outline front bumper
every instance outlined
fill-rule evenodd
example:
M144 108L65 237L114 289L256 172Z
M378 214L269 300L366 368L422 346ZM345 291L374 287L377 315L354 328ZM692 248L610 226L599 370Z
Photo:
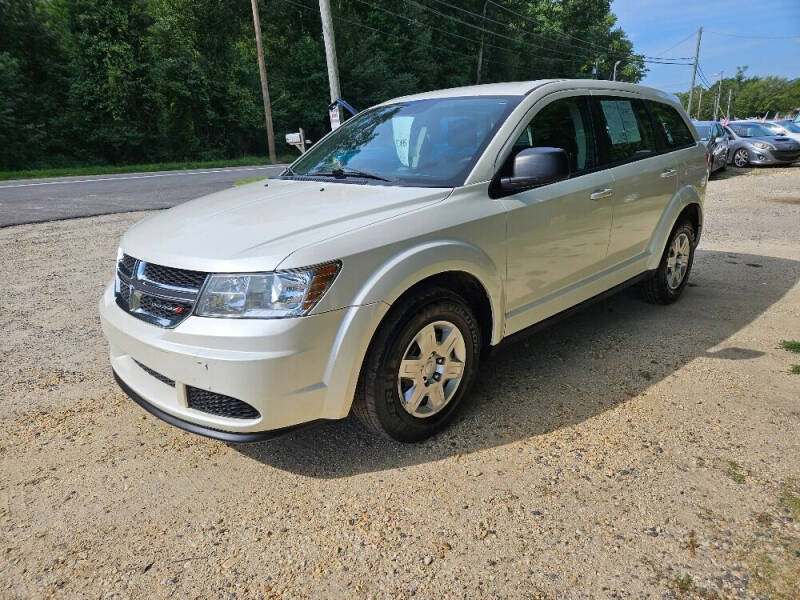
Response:
M763 150L762 149L750 148L748 151L750 155L750 160L751 164L760 165L790 164L800 159L800 151Z
M181 428L226 441L256 441L284 433L288 428L322 419L339 419L348 414L361 362L372 332L385 312L386 304L377 303L298 318L265 320L251 319L219 319L190 316L174 329L166 329L141 321L119 308L114 299L113 286L109 286L98 304L102 327L109 342L112 368L123 390L151 413ZM187 390L189 386L241 400L259 412L258 418L229 418L194 409L188 405ZM175 383L171 385L143 369L142 365Z

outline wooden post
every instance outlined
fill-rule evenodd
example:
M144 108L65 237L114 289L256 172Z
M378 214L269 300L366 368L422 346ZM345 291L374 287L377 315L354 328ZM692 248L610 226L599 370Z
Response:
M251 0L252 7L257 50L263 102L264 106L265 120L270 161L273 165L277 162L270 100L265 62L262 43L262 35L257 0Z

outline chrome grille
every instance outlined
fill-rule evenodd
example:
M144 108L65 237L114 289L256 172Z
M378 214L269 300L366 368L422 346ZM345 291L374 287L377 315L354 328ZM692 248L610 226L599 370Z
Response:
M116 302L124 310L135 317L158 326L168 328L175 327L191 313L207 274L202 272L173 268L146 262L124 254L118 262L115 282Z
M187 386L186 391L187 395L188 407L200 411L215 415L229 418L246 419L257 419L261 414L252 406L240 400L227 396L198 388Z

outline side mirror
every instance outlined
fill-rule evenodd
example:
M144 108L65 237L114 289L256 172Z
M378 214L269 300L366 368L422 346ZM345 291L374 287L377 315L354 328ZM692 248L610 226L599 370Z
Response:
M570 175L569 160L566 152L562 148L546 147L534 147L522 150L514 158L511 176L500 178L500 188L507 193L512 193L530 189L563 180L568 179Z

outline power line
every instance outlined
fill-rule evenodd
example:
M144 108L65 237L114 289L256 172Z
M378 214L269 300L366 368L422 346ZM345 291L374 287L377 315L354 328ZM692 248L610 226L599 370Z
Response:
M388 32L339 16L334 15L332 19L370 30L377 33L419 46L434 48L446 52L472 58L472 55L461 52L433 44L422 42L407 38ZM315 12L317 9L292 0L279 0L282 2L292 5L296 7Z
M689 35L670 47L662 51L657 53L657 54L661 55L665 54L670 51L679 46L693 37L697 33L693 30Z
M800 35L778 36L759 36L736 34L729 33L725 32L709 31L707 32L712 34L729 37L752 39L774 40L789 39L800 39Z
M575 60L574 54L570 54L536 44L532 44L523 40L505 35L465 21L439 11L431 7L412 0L405 0L409 3L447 19L467 26L476 30L534 48L538 50L543 50L570 57ZM545 59L556 60L552 57L544 56ZM588 59L588 55L582 57ZM528 32L522 32L533 35Z
M558 35L575 40L579 41L590 46L605 50L611 49L583 39L566 33L553 31L554 32L544 32L548 35ZM530 17L517 12L491 0L486 0L491 4L514 15L534 24L538 26L540 24Z
M431 0L453 9L461 11L474 17L492 22L512 31L517 31L517 29L508 24L479 14L464 8L456 6L442 0ZM534 33L520 28L521 32L527 35L537 37L542 37L549 34L556 34L577 40L611 54L615 52L611 47L601 46L592 42L587 41L580 38L559 32L550 32ZM491 0L486 1L532 23L539 25L533 19L504 7ZM681 57L673 58L644 56L634 54L634 56L640 56L644 59L660 59L677 61L684 60L691 60L691 57ZM584 52L593 52L593 50L587 49L579 49ZM471 26L471 24L465 23Z

